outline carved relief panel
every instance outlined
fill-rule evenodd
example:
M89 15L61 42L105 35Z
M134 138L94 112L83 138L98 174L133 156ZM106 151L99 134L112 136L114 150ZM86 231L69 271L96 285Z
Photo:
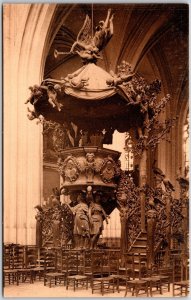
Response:
M99 151L97 147L88 147L87 149L81 148L75 149L76 153L76 156L70 155L68 150L63 150L58 161L58 166L60 174L63 177L64 185L68 187L71 185L75 188L75 185L83 185L106 186L115 187L115 176L118 171L118 166L116 160L118 163L119 153L115 151L106 149L99 149Z

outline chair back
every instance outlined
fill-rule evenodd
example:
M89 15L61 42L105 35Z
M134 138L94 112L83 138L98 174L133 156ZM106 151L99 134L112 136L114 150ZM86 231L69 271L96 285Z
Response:
M57 249L53 248L47 248L45 253L44 256L44 268L45 272L48 272L48 270L52 270L57 271Z
M173 282L182 281L188 280L189 278L189 263L188 259L184 258L186 257L182 255L174 255L173 260Z

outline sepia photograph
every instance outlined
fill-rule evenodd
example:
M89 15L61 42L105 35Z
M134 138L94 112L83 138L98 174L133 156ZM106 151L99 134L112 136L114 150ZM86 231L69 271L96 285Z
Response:
M189 44L189 5L181 3L70 3L4 3L2 7L3 29L2 35L3 43L3 201L2 208L3 224L2 269L3 285L3 297L14 298L32 297L37 298L46 297L81 298L182 297L189 296L189 100Z

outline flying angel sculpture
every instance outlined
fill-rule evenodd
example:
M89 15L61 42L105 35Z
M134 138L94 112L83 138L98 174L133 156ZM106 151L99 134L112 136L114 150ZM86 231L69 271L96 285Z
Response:
M99 54L100 51L104 49L109 41L113 35L113 19L114 15L111 16L111 9L109 9L107 15L106 20L104 21L99 21L99 23L95 31L94 36L91 35L91 28L92 28L91 24L91 20L89 16L87 14L83 25L81 29L78 34L77 39L73 44L69 52L59 52L55 49L55 57L56 57L60 54L65 54L76 53L86 62L96 61L97 59L102 57Z

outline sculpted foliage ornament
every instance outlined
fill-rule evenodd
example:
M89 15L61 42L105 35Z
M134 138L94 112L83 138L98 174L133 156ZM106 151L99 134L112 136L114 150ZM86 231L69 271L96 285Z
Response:
M128 244L128 249L130 248L137 236L140 232L140 222L141 218L140 207L140 192L138 187L136 187L131 177L123 171L121 171L121 174L119 178L118 186L116 195L119 208L121 221L123 226L122 231L128 231L128 233L122 232L123 241L121 241L122 245L122 249L126 247Z
M137 74L133 73L131 69L131 65L127 61L123 61L117 68L118 70L116 75L111 71L112 79L108 79L107 82L108 86L115 86L124 93L127 101L128 101L127 106L135 107L139 112L139 119L137 122L137 132L138 138L136 142L133 147L133 151L135 155L141 155L144 149L148 149L149 148L154 149L161 140L166 139L171 127L175 124L176 118L166 120L163 122L159 122L159 116L164 110L167 104L170 100L170 95L168 94L164 97L158 100L158 96L161 91L161 82L157 79L150 83L149 83L142 77Z
M53 242L53 245L56 247L63 245L67 245L67 243L73 241L73 235L72 233L74 220L73 215L70 210L66 204L61 204L58 199L59 197L52 194L47 200L46 205L40 206L40 223L39 225L39 211L36 216L37 222L36 226L38 231L37 242L37 246L44 247L48 246L50 242ZM40 225L40 232L38 229ZM38 206L34 208L38 208Z

